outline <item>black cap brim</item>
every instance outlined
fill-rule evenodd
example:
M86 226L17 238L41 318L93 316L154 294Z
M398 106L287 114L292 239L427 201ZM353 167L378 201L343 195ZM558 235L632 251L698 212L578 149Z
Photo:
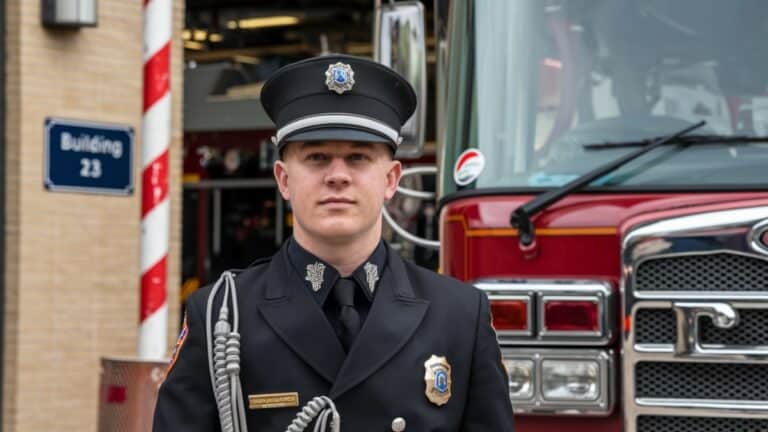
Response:
M322 127L302 130L288 136L283 139L280 147L283 147L283 143L296 142L325 141L342 141L365 142L376 142L388 145L394 153L397 146L388 138L382 135L366 129L358 129L346 127Z

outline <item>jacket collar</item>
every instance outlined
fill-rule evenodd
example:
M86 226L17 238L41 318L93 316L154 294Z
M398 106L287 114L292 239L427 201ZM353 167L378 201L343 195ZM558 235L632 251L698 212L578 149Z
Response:
M321 306L322 306L336 282L340 276L335 268L302 247L294 238L290 238L287 243L287 255L292 268L303 281L303 284ZM384 242L380 241L369 258L354 271L351 276L369 301L372 301L379 281L386 267L387 261L387 249Z

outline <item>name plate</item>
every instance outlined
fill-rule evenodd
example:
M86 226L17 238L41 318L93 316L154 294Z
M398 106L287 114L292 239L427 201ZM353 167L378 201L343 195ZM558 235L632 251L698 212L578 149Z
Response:
M289 392L287 393L257 394L248 396L249 404L249 409L263 409L289 407L299 407L299 396L297 392Z

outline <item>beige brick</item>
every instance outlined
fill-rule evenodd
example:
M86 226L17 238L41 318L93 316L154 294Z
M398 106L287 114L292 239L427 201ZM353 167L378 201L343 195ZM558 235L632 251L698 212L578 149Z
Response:
M99 27L74 30L51 30L40 26L40 1L8 0L6 4L6 222L5 231L6 253L3 370L3 401L2 424L4 431L96 431L98 397L99 363L101 356L135 356L139 299L139 276L141 183L142 3L119 0L99 0ZM132 196L123 197L47 192L43 187L43 121L51 116L133 125L137 135L133 171L136 190ZM169 349L177 334L180 251L182 67L183 57L180 34L183 21L183 0L174 0L174 36L172 48L172 133L170 171L171 224L169 261Z

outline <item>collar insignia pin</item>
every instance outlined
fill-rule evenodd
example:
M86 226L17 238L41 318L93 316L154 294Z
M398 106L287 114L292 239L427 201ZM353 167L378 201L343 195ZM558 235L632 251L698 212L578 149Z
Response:
M325 73L326 78L325 83L329 91L334 91L338 94L342 94L347 91L351 90L355 83L354 76L354 72L350 65L339 62L329 65L329 66Z
M377 266L369 262L365 264L364 269L366 274L366 278L370 292L373 293L376 287L376 283L379 279L378 270L378 266Z
M305 279L311 283L313 291L317 292L322 288L323 278L325 267L323 263L317 262L313 264L308 264L306 267L307 271Z
M452 386L451 367L447 360L444 356L439 357L433 354L424 364L425 368L425 394L429 401L436 405L441 406L447 403L451 396Z

